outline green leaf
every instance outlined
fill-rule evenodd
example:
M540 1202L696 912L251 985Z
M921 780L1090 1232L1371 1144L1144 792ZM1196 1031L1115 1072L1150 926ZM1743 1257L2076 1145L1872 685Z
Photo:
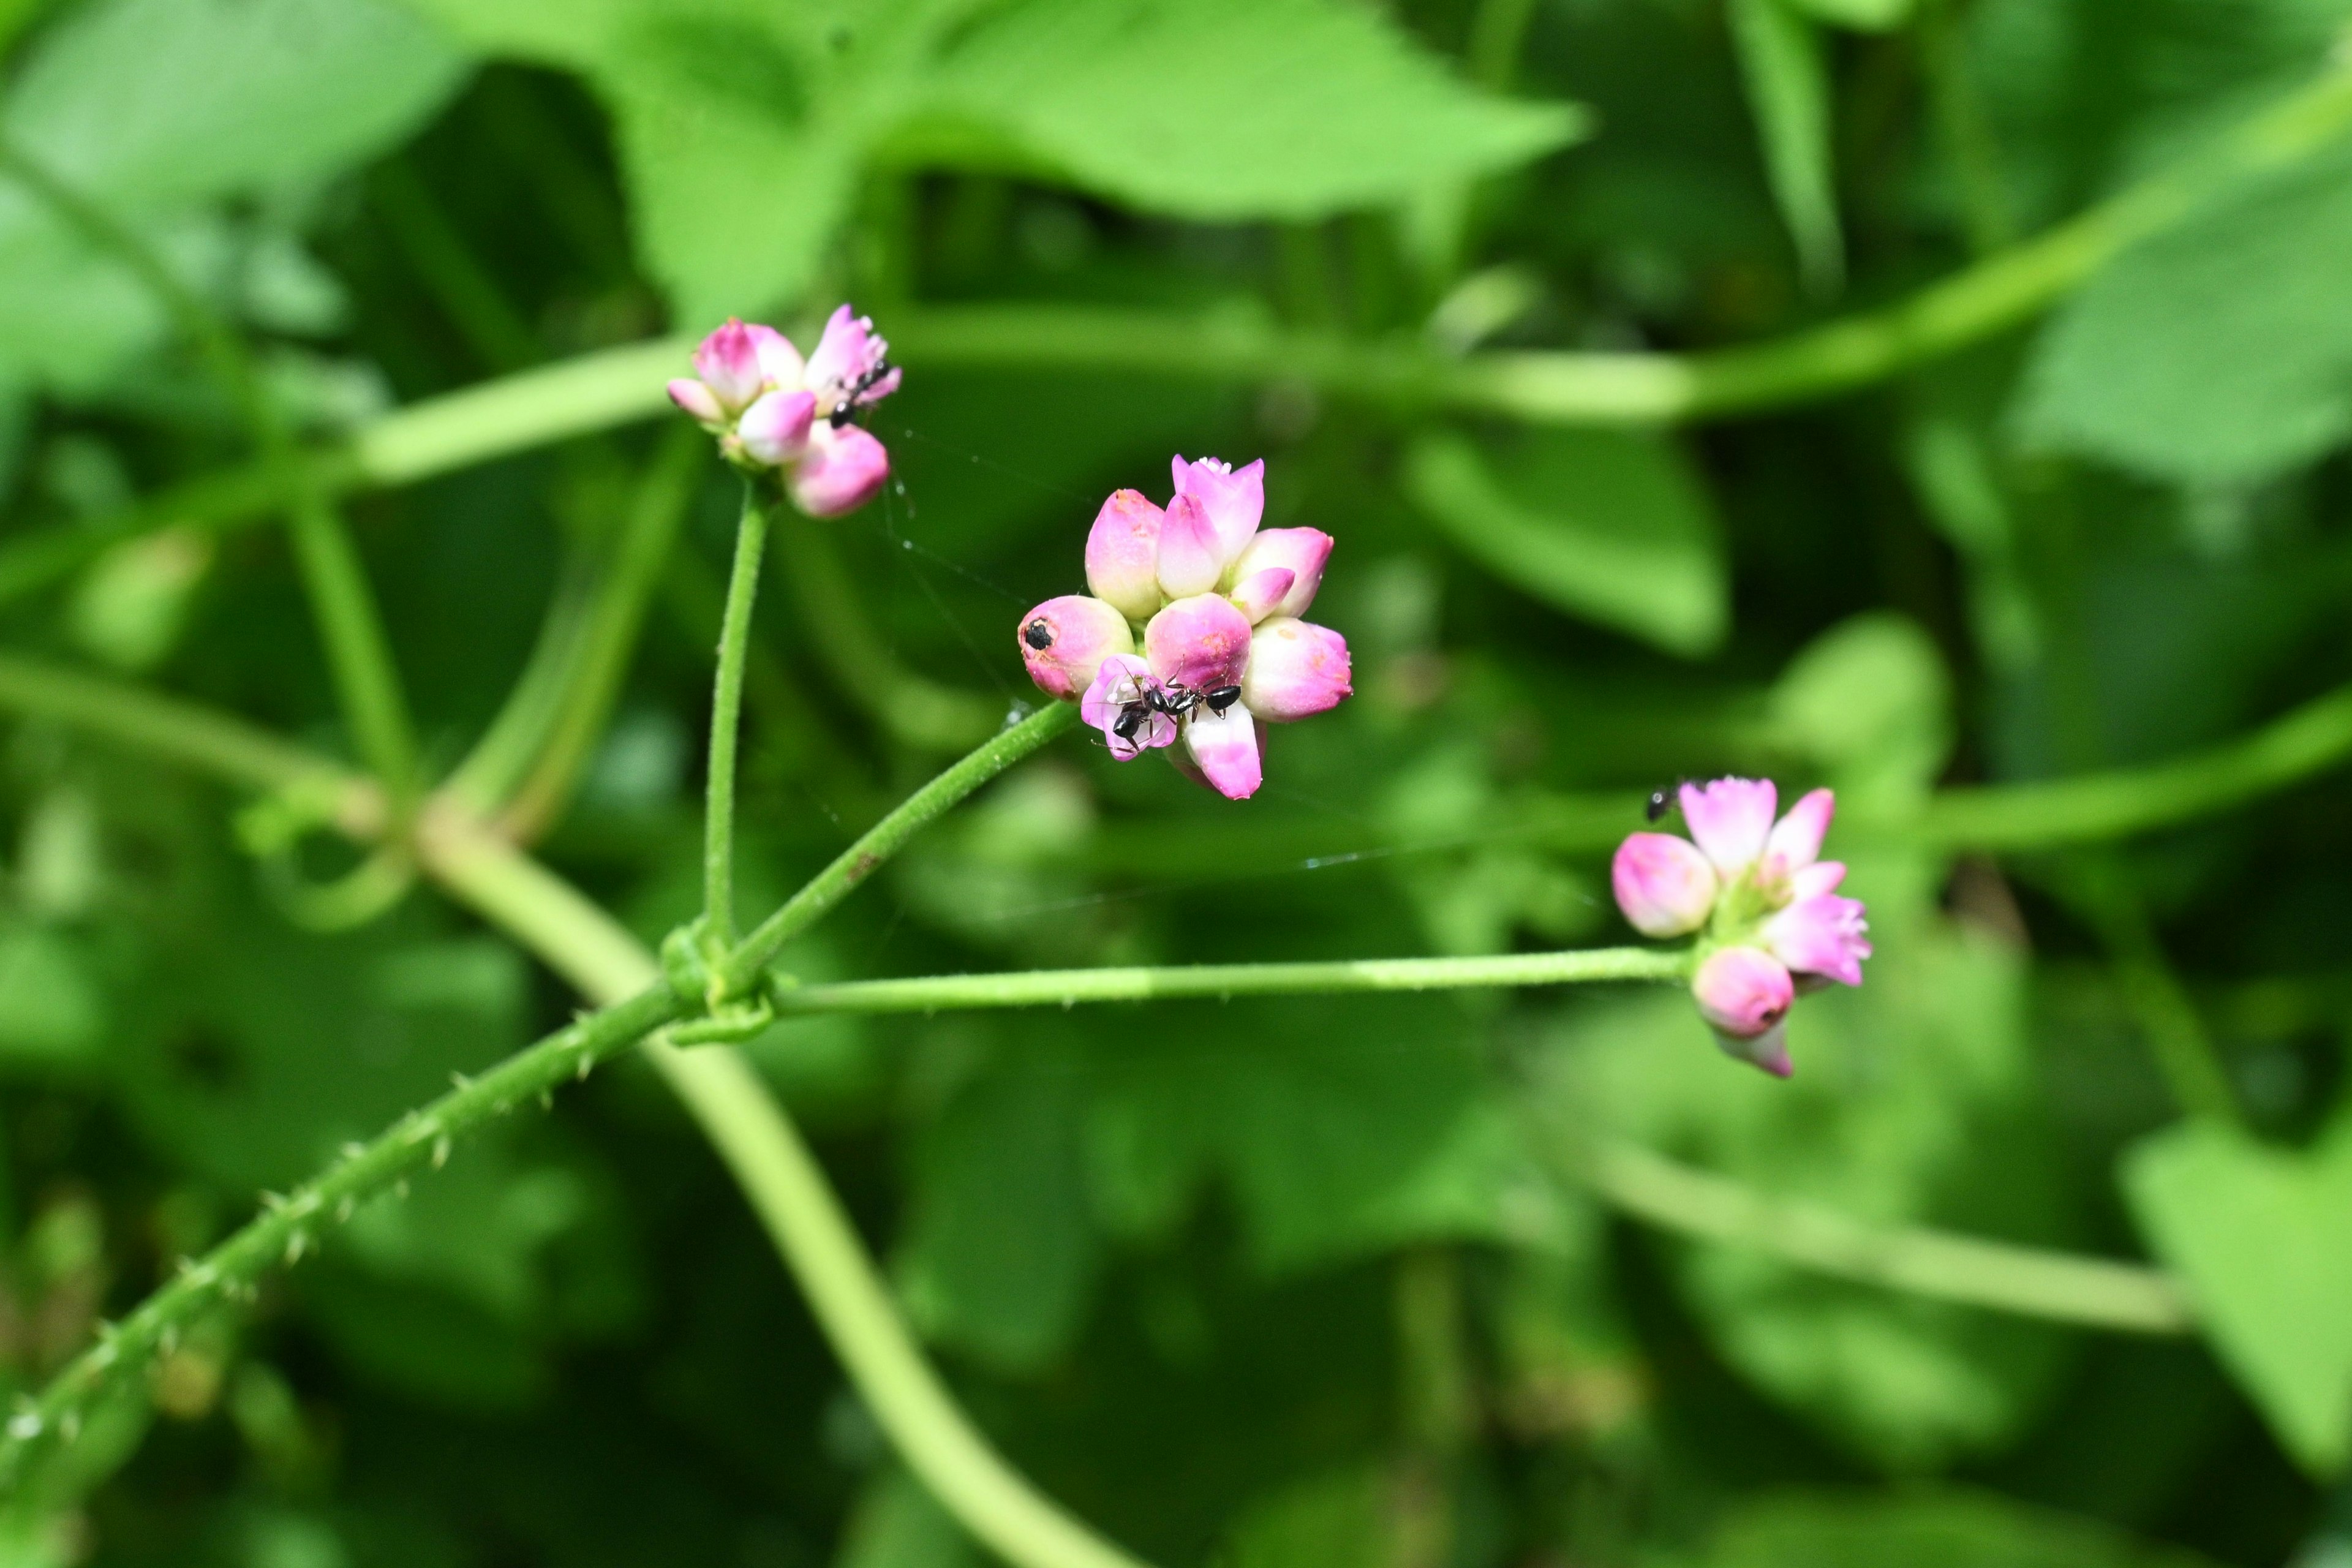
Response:
M987 15L939 61L937 113L971 116L1076 185L1146 209L1201 219L1309 218L1397 198L1432 184L1505 168L1559 147L1581 131L1582 119L1566 107L1497 100L1473 92L1413 47L1371 8L1321 0L1028 0Z
M1728 575L1717 521L1704 484L1677 447L1664 437L1608 430L1558 430L1528 434L1496 450L1454 432L1434 432L1419 439L1407 454L1402 481L1412 501L1452 542L1497 575L1554 607L1642 638L1671 652L1696 657L1718 647L1729 626Z
M2045 330L2035 350L2018 416L2018 434L2030 444L2093 457L2152 478L2196 485L2248 484L2318 458L2352 434L2352 299L2343 288L2342 258L2352 246L2352 155L2323 158L2134 247L2091 281Z
M1819 295L1834 292L1843 274L1843 240L1835 192L1830 84L1824 50L1811 21L1789 0L1729 0L1732 35L1761 139L1769 184L1792 238L1807 287Z
M2296 1461L2318 1476L2340 1476L2352 1458L2352 1117L2345 1117L2306 1152L2267 1146L2229 1128L2200 1123L2180 1124L2143 1141L2126 1154L2122 1174L2133 1211L2157 1255L2189 1279L2216 1352Z
M929 1335L969 1349L1010 1370L1035 1367L1062 1347L1079 1324L1100 1262L1099 1242L1087 1210L1084 1180L1080 1080L1072 1062L1063 1059L982 1077L927 1131L919 1158L915 1207L898 1274L909 1310Z
M1375 15L1336 0L1020 0L987 8L899 0L853 16L722 0L682 9L663 0L602 0L587 11L553 0L415 0L480 46L582 71L614 112L639 249L683 319L698 321L787 299L810 280L847 212L857 181L869 166L980 168L1058 180L1140 208L1197 218L1309 217L1402 198L1431 182L1504 168L1564 144L1579 128L1570 108L1499 101L1455 81Z
M1790 8L1821 23L1864 32L1886 32L1907 22L1916 7L1916 0L1783 0Z
M2189 1552L2143 1543L2101 1522L2035 1508L1990 1495L1958 1493L1900 1498L1862 1495L1783 1493L1743 1504L1718 1527L1706 1550L1691 1560L1691 1568L2196 1568L2208 1561Z
M1770 695L1770 712L1785 740L1820 765L1839 785L1842 799L1915 796L1927 789L1943 768L1954 744L1950 679L1933 640L1913 621L1889 611L1851 617L1820 637L1790 662Z
M107 1019L104 997L84 949L63 932L12 919L0 926L0 1063L11 1068L70 1065L91 1058L100 1046Z

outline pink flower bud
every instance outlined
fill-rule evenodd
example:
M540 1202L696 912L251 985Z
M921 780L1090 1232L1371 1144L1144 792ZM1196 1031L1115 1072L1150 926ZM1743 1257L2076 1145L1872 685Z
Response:
M765 385L772 389L803 389L805 384L805 364L795 346L782 333L768 326L753 323L745 328L751 339L754 355Z
M752 330L739 319L731 318L707 336L692 355L695 372L727 414L731 415L746 407L761 391L763 376L758 355L758 341Z
M1743 1037L1717 1030L1714 1032L1717 1045L1727 1057L1757 1067L1777 1078L1785 1079L1792 1076L1793 1068L1786 1043L1786 1026L1784 1022L1773 1026L1759 1035Z
M1134 621L1146 621L1166 603L1158 578L1158 558L1164 512L1134 489L1116 490L1101 507L1086 543L1085 560L1087 583L1095 595Z
M1289 722L1328 710L1351 693L1349 651L1344 638L1336 631L1286 616L1266 620L1253 631L1246 670L1242 679L1242 703L1260 719Z
M1084 595L1064 595L1042 603L1023 617L1018 634L1024 661L1034 683L1050 696L1062 700L1076 700L1093 686L1104 659L1113 655L1132 656L1135 645L1127 618L1105 601Z
M741 415L736 432L742 451L759 464L775 468L797 459L807 447L815 404L814 396L805 390L774 390L762 395Z
M1160 533L1157 569L1159 586L1171 598L1181 598L1208 592L1217 584L1225 564L1214 526L1201 503L1190 495L1178 495L1164 514Z
M1866 936L1865 907L1860 900L1824 893L1800 899L1772 916L1763 927L1763 940L1774 957L1798 974L1821 975L1854 987L1862 984L1861 960L1870 957L1874 950ZM1825 864L1842 874L1843 868L1832 862Z
M1671 938L1694 932L1705 925L1712 910L1721 885L1711 863L1690 841L1672 835L1644 832L1631 834L1619 847L1612 861L1612 880L1616 901L1630 923L1639 931L1654 938Z
M1227 709L1221 716L1203 710L1193 716L1183 731L1188 752L1211 786L1230 799L1245 799L1255 794L1262 781L1262 767L1256 726L1249 711L1238 705Z
M704 383L696 378L683 377L670 380L667 386L667 393L674 404L706 426L717 428L724 426L728 416L717 397Z
M1773 823L1778 791L1770 781L1754 781L1727 776L1702 785L1682 784L1679 796L1690 835L1722 876L1728 879L1741 874L1762 855Z
M1259 527L1264 508L1263 459L1255 461L1237 471L1223 460L1206 458L1189 463L1179 455L1171 461L1175 492L1178 497L1189 496L1201 505L1218 540L1219 570L1233 563Z
M1162 681L1203 693L1240 682L1250 658L1252 629L1245 617L1220 595L1200 594L1173 602L1152 617L1145 630L1144 651L1153 673Z
M787 473L787 485L800 510L814 517L834 516L856 509L877 494L888 476L888 457L882 444L860 426L850 425L835 428L828 423L818 423L809 430L806 452Z
M1285 568L1270 568L1240 579L1228 596L1253 624L1263 621L1275 613L1295 581L1295 574Z
M1285 568L1294 573L1293 583L1281 600L1268 614L1302 617L1314 600L1334 542L1330 535L1312 528L1263 530L1251 539L1231 569L1236 583L1246 582L1254 575L1274 568Z
M1805 794L1772 827L1768 837L1764 852L1769 863L1767 875L1789 875L1815 863L1834 811L1833 792L1822 787Z
M1081 721L1103 732L1106 744L1118 761L1132 760L1145 750L1170 746L1178 736L1176 719L1147 700L1155 694L1165 696L1166 689L1143 659L1130 654L1111 654L1103 658L1093 681L1080 700Z
M1717 950L1701 963L1692 982L1693 994L1706 1021L1719 1033L1745 1040L1762 1036L1782 1022L1794 998L1794 984L1789 971L1770 954L1754 947L1736 946Z

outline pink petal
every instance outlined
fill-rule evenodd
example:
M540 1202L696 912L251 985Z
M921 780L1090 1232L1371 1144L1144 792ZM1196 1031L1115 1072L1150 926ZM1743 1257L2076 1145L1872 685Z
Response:
M1188 751L1212 787L1230 799L1245 799L1255 794L1262 782L1261 761L1255 722L1246 710L1236 705L1219 716L1203 710L1196 714L1184 729Z
M888 347L886 341L873 334L871 319L853 316L849 304L838 306L828 321L815 351L808 357L804 384L818 395L821 408L829 411L836 401L847 399L862 405L877 399L898 387L896 375L887 375L866 386L866 382L883 363Z
M1276 567L1255 573L1240 579L1228 596L1254 625L1274 614L1295 582L1295 574L1286 568Z
M1022 656L1031 678L1041 689L1058 700L1076 700L1091 688L1105 659L1114 655L1132 657L1135 644L1126 617L1103 600L1083 595L1063 595L1040 604L1022 618L1017 633Z
M1773 821L1778 795L1772 782L1726 777L1703 785L1682 784L1679 796L1691 836L1725 879L1735 877L1747 869L1762 855Z
M1327 710L1352 693L1350 658L1346 641L1338 632L1287 616L1262 622L1251 635L1247 667L1241 681L1243 704L1263 720L1288 722Z
M1225 566L1213 525L1198 500L1188 495L1179 495L1165 511L1160 533L1157 575L1160 586L1171 599L1205 593L1215 586Z
M1793 1068L1786 1043L1786 1026L1784 1021L1754 1037L1742 1037L1717 1030L1715 1036L1717 1046L1727 1056L1757 1067L1775 1077L1785 1079L1792 1076Z
M883 444L855 424L836 428L822 421L810 429L806 453L788 473L787 484L797 505L810 516L825 517L842 514L864 504L880 489L888 475L888 457Z
M1164 512L1135 489L1119 489L1104 501L1087 538L1085 557L1087 582L1094 594L1134 621L1146 621L1166 602L1158 577L1158 560Z
M1775 874L1790 874L1812 864L1817 858L1834 810L1834 794L1825 787L1807 793L1770 828L1764 852L1772 862Z
M1116 729L1127 706L1151 692L1164 689L1142 659L1131 654L1110 654L1104 658L1080 703L1081 721L1100 731L1115 760L1130 761L1146 750L1168 746L1177 738L1175 720L1163 713L1151 712L1133 736L1120 737Z
M814 396L804 390L774 390L761 395L743 413L736 429L743 451L758 463L775 467L797 459L807 447L815 403Z
M1817 861L1797 870L1790 879L1790 898L1792 903L1834 892L1843 882L1846 873L1844 863L1832 861Z
M1736 946L1717 950L1701 963L1692 981L1693 994L1706 1021L1717 1031L1742 1039L1753 1039L1780 1024L1794 998L1794 983L1789 972L1773 955L1754 947Z
M698 376L708 386L722 408L731 414L747 406L761 392L762 378L754 334L740 319L731 318L706 337L694 353L693 363Z
M674 378L667 383L667 391L674 404L707 426L719 427L726 423L727 415L716 396L705 384L696 378Z
M1612 868L1612 889L1621 910L1635 930L1654 938L1672 938L1697 931L1707 921L1719 890L1719 881L1711 863L1690 841L1673 835L1642 832L1630 835L1616 851Z
M1144 651L1153 673L1162 681L1203 693L1241 681L1251 655L1252 629L1244 616L1224 598L1213 594L1201 594L1174 601L1153 616L1145 630Z
M771 389L798 390L803 388L805 365L802 356L788 338L772 327L754 323L747 325L746 330L751 338L754 354L765 385Z
M1201 504L1213 526L1220 546L1220 568L1233 563L1258 529L1264 510L1262 458L1236 471L1221 459L1204 458L1188 464L1179 455L1171 463L1176 495L1192 497Z
M1334 542L1330 535L1312 528L1263 530L1251 539L1231 570L1237 584L1271 568L1286 568L1295 574L1292 585L1270 614L1302 617L1313 602Z
M1873 949L1866 935L1865 906L1859 900L1830 894L1803 899L1773 915L1763 928L1763 941L1774 956L1797 974L1822 975L1853 987L1862 984L1861 961L1871 956Z

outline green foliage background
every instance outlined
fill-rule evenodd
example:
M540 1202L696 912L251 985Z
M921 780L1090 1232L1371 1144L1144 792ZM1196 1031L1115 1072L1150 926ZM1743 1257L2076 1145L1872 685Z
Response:
M908 386L877 413L898 479L865 512L780 540L753 663L743 805L745 907L766 908L1026 695L1010 631L1028 604L1079 587L1084 530L1111 488L1157 489L1170 452L1268 459L1269 520L1338 536L1318 612L1355 649L1354 700L1272 740L1266 790L1244 807L1066 741L922 838L786 963L809 980L1062 965L1481 953L1621 942L1604 858L1642 793L1683 774L1761 771L1891 821L1939 788L2146 765L2227 741L2352 678L2352 143L2329 144L2172 216L2042 315L1847 395L1685 429L1469 413L1316 372L1307 349L1349 343L1436 363L1524 349L1679 353L1765 340L1903 297L2206 150L2344 51L2344 0L0 0L0 137L138 235L184 288L252 337L268 395L320 444L396 405L743 311L804 331L845 296L901 342ZM806 1126L953 1385L1014 1461L1084 1519L1166 1568L2336 1563L2352 1545L2352 1122L2344 1104L2352 853L2340 777L2134 840L1994 857L1896 832L1843 843L1879 948L1865 987L1801 1005L1789 1085L1726 1064L1674 994L1315 998L793 1023L750 1049ZM719 1165L646 1072L624 1066L540 1117L511 1118L171 1351L135 1401L0 1507L0 1564L951 1566L980 1552L897 1464ZM352 863L221 788L57 722L7 716L0 758L0 1383L26 1391L274 1190L567 1016L574 1000L511 942L426 888L335 931L290 889ZM0 604L6 649L142 679L351 755L285 535L179 487L248 456L239 416L156 290L23 182L0 179L0 544L66 539L72 573ZM633 512L681 487L686 518L614 717L542 852L650 942L694 911L702 731L733 486L703 454L627 425L351 503L431 766L463 757L527 668L554 668ZM1584 1154L1616 1140L1864 1221L2157 1262L2188 1283L2202 1338L2102 1332L1908 1295L1644 1226L1595 1189ZM2181 1114L2158 1061L2210 1050L2245 1125ZM1220 343L1278 329L1301 362L1236 366ZM974 347L955 309L1022 306Z

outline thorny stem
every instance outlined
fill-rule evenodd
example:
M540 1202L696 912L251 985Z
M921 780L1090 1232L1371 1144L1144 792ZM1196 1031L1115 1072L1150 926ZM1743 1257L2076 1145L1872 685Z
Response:
M721 950L733 947L735 936L732 866L737 749L746 658L769 521L769 510L747 476L730 578L728 586L718 648L707 772L704 864L704 925L709 939Z
M1380 959L1314 963L1082 969L778 986L772 994L775 1010L781 1015L912 1012L1173 999L1539 985L1612 981L1675 981L1688 975L1689 954L1678 951L1622 948L1458 958Z
M2352 128L2352 71L2335 69L2227 132L2207 150L2032 240L2014 246L1894 304L1849 316L1770 342L1693 354L1511 352L1449 358L1412 339L1373 343L1268 329L1253 312L1214 317L1047 307L984 307L907 312L891 323L899 359L925 369L1001 365L1145 373L1210 380L1301 380L1329 395L1428 410L1482 412L1538 424L1643 424L1721 417L1843 394L2021 324L2135 241L2163 227L2232 184L2303 161ZM593 353L428 399L359 426L343 447L311 453L299 463L323 493L404 484L664 412L663 384L694 343L677 336ZM0 601L32 591L66 574L111 542L168 521L218 526L283 498L295 469L257 465L200 479L176 494L176 510L147 502L115 517L32 534L0 549Z

